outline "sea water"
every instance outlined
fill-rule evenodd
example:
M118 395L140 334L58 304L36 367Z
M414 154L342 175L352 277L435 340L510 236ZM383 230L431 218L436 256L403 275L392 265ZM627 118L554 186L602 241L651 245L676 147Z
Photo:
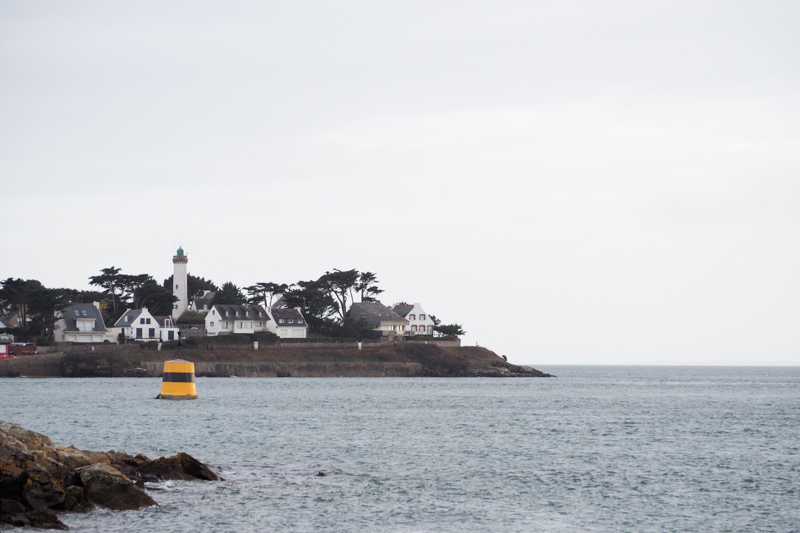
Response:
M540 367L559 376L553 379L328 378L324 379L200 378L197 383L199 401L158 401L159 379L0 379L0 418L48 435L55 443L93 450L117 450L157 457L184 451L218 468L225 482L166 482L151 493L160 506L137 511L107 511L61 515L72 531L95 532L272 531L487 532L796 531L800 530L800 368L594 367Z

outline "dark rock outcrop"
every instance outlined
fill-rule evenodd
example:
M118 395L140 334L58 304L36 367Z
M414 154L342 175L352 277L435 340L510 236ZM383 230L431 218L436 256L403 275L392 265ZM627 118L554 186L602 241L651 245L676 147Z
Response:
M0 421L0 527L31 527L45 529L67 529L55 514L62 512L85 512L97 505L117 510L136 509L157 504L144 490L144 481L177 480L221 480L219 476L207 466L185 453L180 453L171 457L152 460L140 454L135 456L115 451L104 452L84 451L71 447L55 446L48 437L13 424Z

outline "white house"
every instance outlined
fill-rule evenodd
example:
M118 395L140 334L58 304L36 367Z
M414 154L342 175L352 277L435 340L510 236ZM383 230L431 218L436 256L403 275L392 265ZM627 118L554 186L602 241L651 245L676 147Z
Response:
M152 316L146 307L141 309L134 309L126 311L117 321L114 326L124 333L126 339L137 341L170 341L179 339L179 328L175 326L172 317L168 316Z
M370 326L373 326L376 330L381 331L383 336L402 336L407 330L409 321L396 313L392 310L378 302L362 302L353 304L348 312L350 318L357 321L361 320Z
M271 313L273 319L270 323L268 330L276 334L281 338L306 338L308 327L306 322L299 309L293 308L272 308Z
M267 331L270 320L270 314L260 305L229 305L215 304L207 313L205 319L205 325L207 336L213 336L229 334L250 334Z
M433 335L434 322L421 306L419 302L412 305L402 303L393 305L393 311L407 320L409 324L407 332L413 335Z
M99 308L99 303L95 302L94 304L79 303L71 305L56 313L57 320L55 325L54 338L56 342L100 343L104 342L117 343L115 332L106 328L102 314Z

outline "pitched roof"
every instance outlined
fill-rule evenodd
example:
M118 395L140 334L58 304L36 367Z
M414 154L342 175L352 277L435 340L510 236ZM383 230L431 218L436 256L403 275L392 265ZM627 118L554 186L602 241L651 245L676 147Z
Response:
M212 308L216 308L222 318L237 318L237 312L239 312L239 318L264 318L269 321L269 315L262 305L238 305L216 304ZM248 311L250 313L249 317L247 315Z
M401 305L396 305L392 310L399 315L403 317L406 317L410 311L414 308L414 305L403 304Z
M7 328L11 328L13 327L5 318L1 317L0 318L0 329Z
M102 314L98 308L94 304L79 303L73 304L63 309L61 313L65 323L64 331L78 331L76 319L94 319L94 331L99 332L103 332L107 331Z
M208 291L203 295L194 298L194 308L197 310L201 310L204 306L208 306L209 310L211 307L210 302L217 293L212 291Z
M132 325L142 312L142 309L129 309L115 322L114 327L124 327L130 325Z
M272 315L277 324L281 324L281 327L306 327L305 321L300 311L294 308L280 308L278 309L272 308ZM292 319L292 323L287 322ZM281 322L282 319L285 322Z
M377 302L363 302L352 304L351 308L348 313L351 318L365 320L368 325L379 326L382 324L410 324L407 320L389 308Z
M171 317L169 316L154 316L154 318L161 328L170 327L174 327L173 323L171 321ZM170 321L169 325L166 321Z

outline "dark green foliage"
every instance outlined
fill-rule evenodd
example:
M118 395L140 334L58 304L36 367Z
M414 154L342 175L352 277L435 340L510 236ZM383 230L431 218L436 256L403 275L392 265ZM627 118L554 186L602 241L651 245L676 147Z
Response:
M152 277L148 276L148 279L134 292L134 308L142 308L147 307L151 314L155 316L160 316L171 315L173 308L173 303L179 299L171 291L158 284Z
M433 327L434 331L438 333L442 336L454 336L456 337L465 335L465 331L462 329L461 325L455 324L450 324L448 325L437 325Z
M273 301L276 295L284 293L288 288L288 284L279 284L272 282L260 282L252 286L244 287L248 294L247 301L252 304L256 304L263 305L267 309L271 309L274 302Z
M227 282L222 285L220 290L216 292L210 303L211 306L216 305L231 305L244 304L246 303L246 299L239 288L231 282Z
M205 290L215 292L219 290L219 287L214 284L211 280L206 280L205 278L194 276L191 274L187 274L187 295L190 300L195 297L201 296ZM163 287L172 292L174 291L173 286L173 275L163 281Z
M175 321L179 324L205 324L205 314L201 312L188 310L181 314L181 316Z
M0 283L0 314L7 315L16 314L19 325L11 331L18 340L28 342L38 337L42 337L49 340L53 338L56 319L56 313L70 303L70 289L49 289L45 287L37 280L26 280L9 278Z

